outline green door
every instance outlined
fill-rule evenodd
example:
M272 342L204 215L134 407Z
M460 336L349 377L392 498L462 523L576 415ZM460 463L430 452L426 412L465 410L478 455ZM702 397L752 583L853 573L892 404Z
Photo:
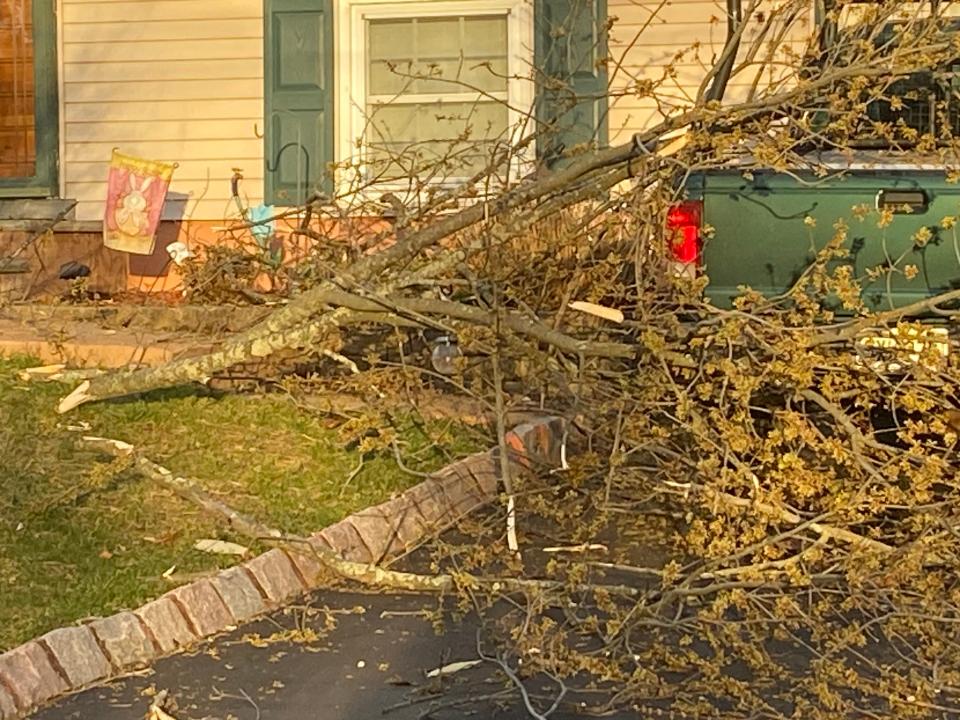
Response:
M606 0L537 0L535 7L535 64L538 69L537 118L542 127L548 128L538 146L538 154L547 165L555 165L586 147L606 144L607 74L603 59L606 55Z
M266 196L269 202L281 205L301 204L316 190L330 191L333 184L326 167L333 159L333 17L331 0L266 0L265 65L265 168Z
M58 167L59 133L55 3L50 0L9 0L0 5L0 197L53 197L58 192Z

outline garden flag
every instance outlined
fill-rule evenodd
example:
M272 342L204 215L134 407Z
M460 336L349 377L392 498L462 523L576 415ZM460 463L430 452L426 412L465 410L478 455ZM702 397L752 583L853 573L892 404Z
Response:
M109 248L133 254L149 255L153 253L155 238L163 206L176 164L144 160L125 155L114 150L110 166L104 226L104 245Z

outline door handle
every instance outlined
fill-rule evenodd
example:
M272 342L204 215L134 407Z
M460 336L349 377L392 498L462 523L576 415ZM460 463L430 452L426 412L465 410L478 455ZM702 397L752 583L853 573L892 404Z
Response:
M896 214L904 214L923 213L927 211L929 203L926 191L922 190L891 190L883 189L878 192L876 199L876 210L889 210Z

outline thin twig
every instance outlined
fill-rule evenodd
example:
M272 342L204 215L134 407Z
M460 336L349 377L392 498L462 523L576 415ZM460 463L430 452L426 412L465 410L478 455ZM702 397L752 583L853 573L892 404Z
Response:
M357 465L347 476L341 486L338 497L342 497L351 483L364 468L365 462L363 455L361 454Z
M256 539L279 538L283 536L282 532L261 523L255 519L240 512L213 497L194 480L176 475L166 468L146 458L131 445L122 441L85 435L78 443L81 447L106 453L114 457L131 458L136 469L145 476L162 484L178 495L212 513L225 518L230 526L245 536Z

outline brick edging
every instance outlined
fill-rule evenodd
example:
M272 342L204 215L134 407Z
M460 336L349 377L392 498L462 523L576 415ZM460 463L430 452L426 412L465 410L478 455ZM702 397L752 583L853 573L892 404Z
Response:
M55 698L143 667L156 660L249 621L321 586L324 567L311 552L277 548L207 578L179 587L133 611L125 611L81 625L59 628L0 655L0 720L17 720ZM426 480L384 503L358 512L312 535L308 541L333 550L349 561L376 563L396 555L425 538L454 524L459 518L496 498L500 474L499 454L495 449L472 455L445 467ZM558 466L564 421L557 417L543 417L517 426L507 434L511 465L519 470L536 465Z

